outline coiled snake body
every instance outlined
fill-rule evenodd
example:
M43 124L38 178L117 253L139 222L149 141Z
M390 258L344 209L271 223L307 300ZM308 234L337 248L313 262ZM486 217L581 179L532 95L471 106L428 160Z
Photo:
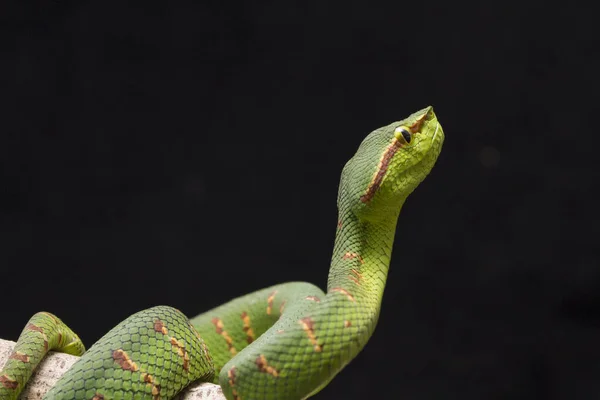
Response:
M273 286L238 298L189 320L179 311L171 307L159 306L136 313L112 329L86 352L79 338L54 315L44 312L36 313L25 327L12 354L0 374L0 400L16 399L36 366L49 349L82 356L46 395L45 399L110 400L128 399L169 400L193 381L201 380L218 382L229 400L275 399L279 400L306 399L320 390L360 352L375 329L387 275L398 216L406 198L429 173L441 150L444 134L432 108L428 107L402 120L376 130L369 134L343 169L337 200L339 217L326 294L310 283L292 282Z

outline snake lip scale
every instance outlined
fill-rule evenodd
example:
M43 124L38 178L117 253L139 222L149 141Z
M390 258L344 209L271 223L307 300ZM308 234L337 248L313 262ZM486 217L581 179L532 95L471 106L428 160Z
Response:
M112 329L86 351L79 337L55 315L47 312L36 313L25 326L12 353L0 373L0 400L16 400L35 368L50 349L82 356L44 396L48 400L170 400L193 381L210 381L220 384L227 400L293 400L310 398L324 387L361 351L373 333L378 320L393 247L397 221L406 199L431 171L441 151L445 134L431 106L400 120L375 130L366 137L342 170L337 199L338 220L326 291L308 282L288 282L261 289L233 299L189 320L181 311L169 306L155 306L132 315Z

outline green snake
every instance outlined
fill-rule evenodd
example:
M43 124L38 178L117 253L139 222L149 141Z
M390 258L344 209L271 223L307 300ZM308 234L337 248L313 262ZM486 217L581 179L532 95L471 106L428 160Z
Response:
M356 153L343 167L337 199L339 217L326 294L314 284L302 282L283 283L242 296L189 320L179 310L166 306L158 306L134 314L112 329L86 352L78 336L55 316L46 312L35 313L23 330L13 351L0 374L0 400L16 399L39 362L50 349L82 356L45 395L45 399L109 400L130 399L169 400L193 381L211 381L219 384L228 400L270 399L285 400L308 398L326 386L363 348L374 331L378 319L392 251L398 216L407 197L430 172L440 153L444 139L444 133L431 106L427 107L402 120L373 131L363 140Z

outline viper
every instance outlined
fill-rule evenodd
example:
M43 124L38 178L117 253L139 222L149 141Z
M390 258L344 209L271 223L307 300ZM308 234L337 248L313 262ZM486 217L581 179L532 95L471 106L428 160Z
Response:
M37 365L50 349L81 356L44 397L51 400L113 400L128 399L169 400L194 381L210 381L220 384L228 400L274 399L281 400L306 399L325 387L363 348L374 331L379 315L394 243L397 221L406 199L431 171L441 151L445 135L431 106L403 119L373 131L363 140L355 154L343 167L337 197L338 221L326 292L311 283L291 282L271 286L237 298L191 319L173 307L158 306L135 313L112 329L86 352L78 336L54 315L45 311L35 314L25 326L11 355L0 373L0 400L16 399ZM202 279L210 279L210 271L206 270Z

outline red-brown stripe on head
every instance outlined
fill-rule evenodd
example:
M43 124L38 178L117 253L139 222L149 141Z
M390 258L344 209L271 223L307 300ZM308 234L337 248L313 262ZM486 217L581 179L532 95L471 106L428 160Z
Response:
M360 198L361 202L366 203L370 202L380 187L393 157L402 146L402 144L397 138L393 138L391 143L386 147L382 155L376 170L376 172L367 188L366 192Z
M422 126L425 121L430 109L425 109L423 113L415 118L414 122L409 126L409 129L412 134L416 134L420 131Z
M404 200L424 178L428 174L439 154L443 140L443 132L431 107L428 107L402 120L388 125L374 131L364 139L353 158L345 165L340 184L340 194L337 201L344 201L339 210L346 211L349 205L355 215L361 219L372 220L389 217L385 211L398 209Z

